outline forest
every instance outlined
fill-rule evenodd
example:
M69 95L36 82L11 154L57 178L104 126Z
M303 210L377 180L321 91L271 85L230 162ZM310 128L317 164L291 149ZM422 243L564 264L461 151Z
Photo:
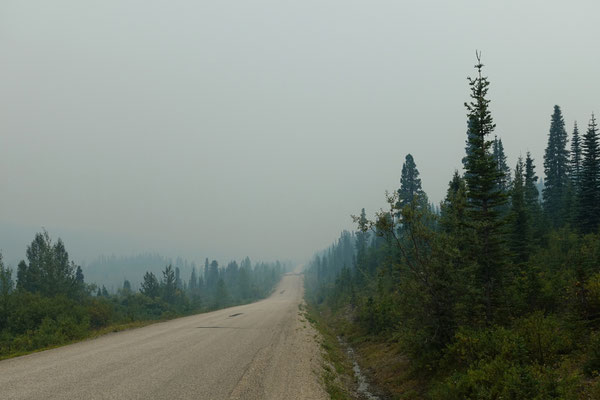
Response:
M470 100L466 103L467 131L462 173L457 171L450 177L446 195L441 204L431 204L423 190L416 162L408 153L402 166L399 190L385 194L388 207L369 219L364 209L354 218L357 232L344 232L335 244L314 256L305 274L307 298L320 314L327 316L333 330L361 352L363 360L378 359L369 365L376 384L395 399L600 399L600 162L598 129L594 114L581 134L576 123L568 135L560 106L554 106L541 171L528 152L509 168L501 138L495 136L488 92L490 83L478 61L475 77L469 79ZM543 189L539 190L538 174L543 175Z
M69 259L69 255L62 240L53 241L47 231L36 234L31 244L27 247L26 258L19 263L15 275L11 268L4 265L0 253L0 359L68 343L104 333L142 325L151 321L162 320L248 303L269 296L286 270L286 266L278 261L274 263L253 263L247 257L239 263L232 261L222 268L215 259L210 262L207 258L202 272L193 266L188 280L181 276L179 267L167 264L159 275L148 270L142 277L139 291L133 290L130 280L124 280L120 288L111 294L106 287L86 282L82 268Z

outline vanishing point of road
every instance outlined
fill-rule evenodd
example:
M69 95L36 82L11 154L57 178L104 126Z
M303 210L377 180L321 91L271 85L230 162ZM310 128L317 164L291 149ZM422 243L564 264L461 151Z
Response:
M302 275L290 274L284 276L273 295L264 300L254 303L154 324L142 328L116 333L58 348L0 362L0 396L3 400L14 399L170 399L204 399L208 400L229 399L269 400L300 399L320 400L328 397L319 383L318 373L321 367L320 353L315 333L299 312L303 292Z

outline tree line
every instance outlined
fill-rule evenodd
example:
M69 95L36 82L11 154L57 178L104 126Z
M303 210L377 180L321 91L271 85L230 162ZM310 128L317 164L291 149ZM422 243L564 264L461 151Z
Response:
M103 328L149 320L165 319L247 303L267 296L272 292L286 270L286 266L278 261L274 263L252 263L248 257L239 264L235 261L230 262L225 268L221 268L216 260L209 263L207 258L203 274L193 267L188 280L180 276L179 268L167 264L159 276L146 271L139 291L134 291L130 282L126 279L116 293L109 293L105 286L86 283L82 268L71 261L61 238L54 242L46 231L36 234L31 244L27 247L26 258L18 264L15 277L12 269L4 264L0 253L0 358L61 344L84 338Z
M495 127L488 98L489 80L482 72L483 64L478 60L475 77L469 78L470 100L466 103L467 129L463 172L455 171L449 182L445 198L439 206L430 204L424 191L414 158L408 153L402 166L400 188L387 196L388 209L377 212L374 219L368 219L364 210L355 218L357 232L344 232L334 245L314 257L305 274L308 299L319 307L341 315L351 315L351 339L391 343L410 360L410 371L403 379L414 383L412 393L396 393L411 398L451 399L561 399L600 398L600 181L600 158L598 130L593 114L582 137L576 123L569 138L560 106L553 108L543 164L544 186L540 194L535 162L529 152L509 168L501 139L494 135Z

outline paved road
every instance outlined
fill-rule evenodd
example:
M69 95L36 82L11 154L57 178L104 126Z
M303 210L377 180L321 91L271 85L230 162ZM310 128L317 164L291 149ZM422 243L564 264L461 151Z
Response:
M178 319L124 332L117 333L60 348L0 362L0 399L254 399L261 400L306 399L317 400L327 398L318 382L316 373L320 367L319 352L311 326L300 318L298 305L302 300L302 276L286 275L272 296L256 303Z

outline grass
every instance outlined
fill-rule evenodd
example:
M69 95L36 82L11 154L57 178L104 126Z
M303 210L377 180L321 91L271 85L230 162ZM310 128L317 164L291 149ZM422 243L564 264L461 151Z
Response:
M65 342L31 350L19 350L6 354L0 355L0 361L7 359L23 356L57 348L96 338L108 334L139 328L161 322L164 322L173 318L162 318L164 319L143 320L124 323L117 323L98 329L89 331L87 335L83 337Z
M336 334L324 320L315 307L309 305L300 307L307 321L311 323L320 334L322 340L321 345L323 352L322 378L326 390L332 400L352 400L356 398L352 389L354 385L354 378L351 363L338 340Z
M418 379L410 367L409 360L402 352L398 343L388 338L367 334L354 324L352 311L348 308L343 309L333 312L327 306L317 308L313 305L308 307L307 318L315 326L322 336L326 359L332 367L324 372L324 380L328 391L333 399L352 399L351 394L356 385L351 362L345 352L344 345L339 342L338 337L354 350L354 356L361 368L363 374L367 376L370 386L369 390L380 398L385 399L403 400L407 399L416 400L423 398L423 382ZM348 397L335 397L337 389L344 391ZM335 373L342 377L336 381Z

